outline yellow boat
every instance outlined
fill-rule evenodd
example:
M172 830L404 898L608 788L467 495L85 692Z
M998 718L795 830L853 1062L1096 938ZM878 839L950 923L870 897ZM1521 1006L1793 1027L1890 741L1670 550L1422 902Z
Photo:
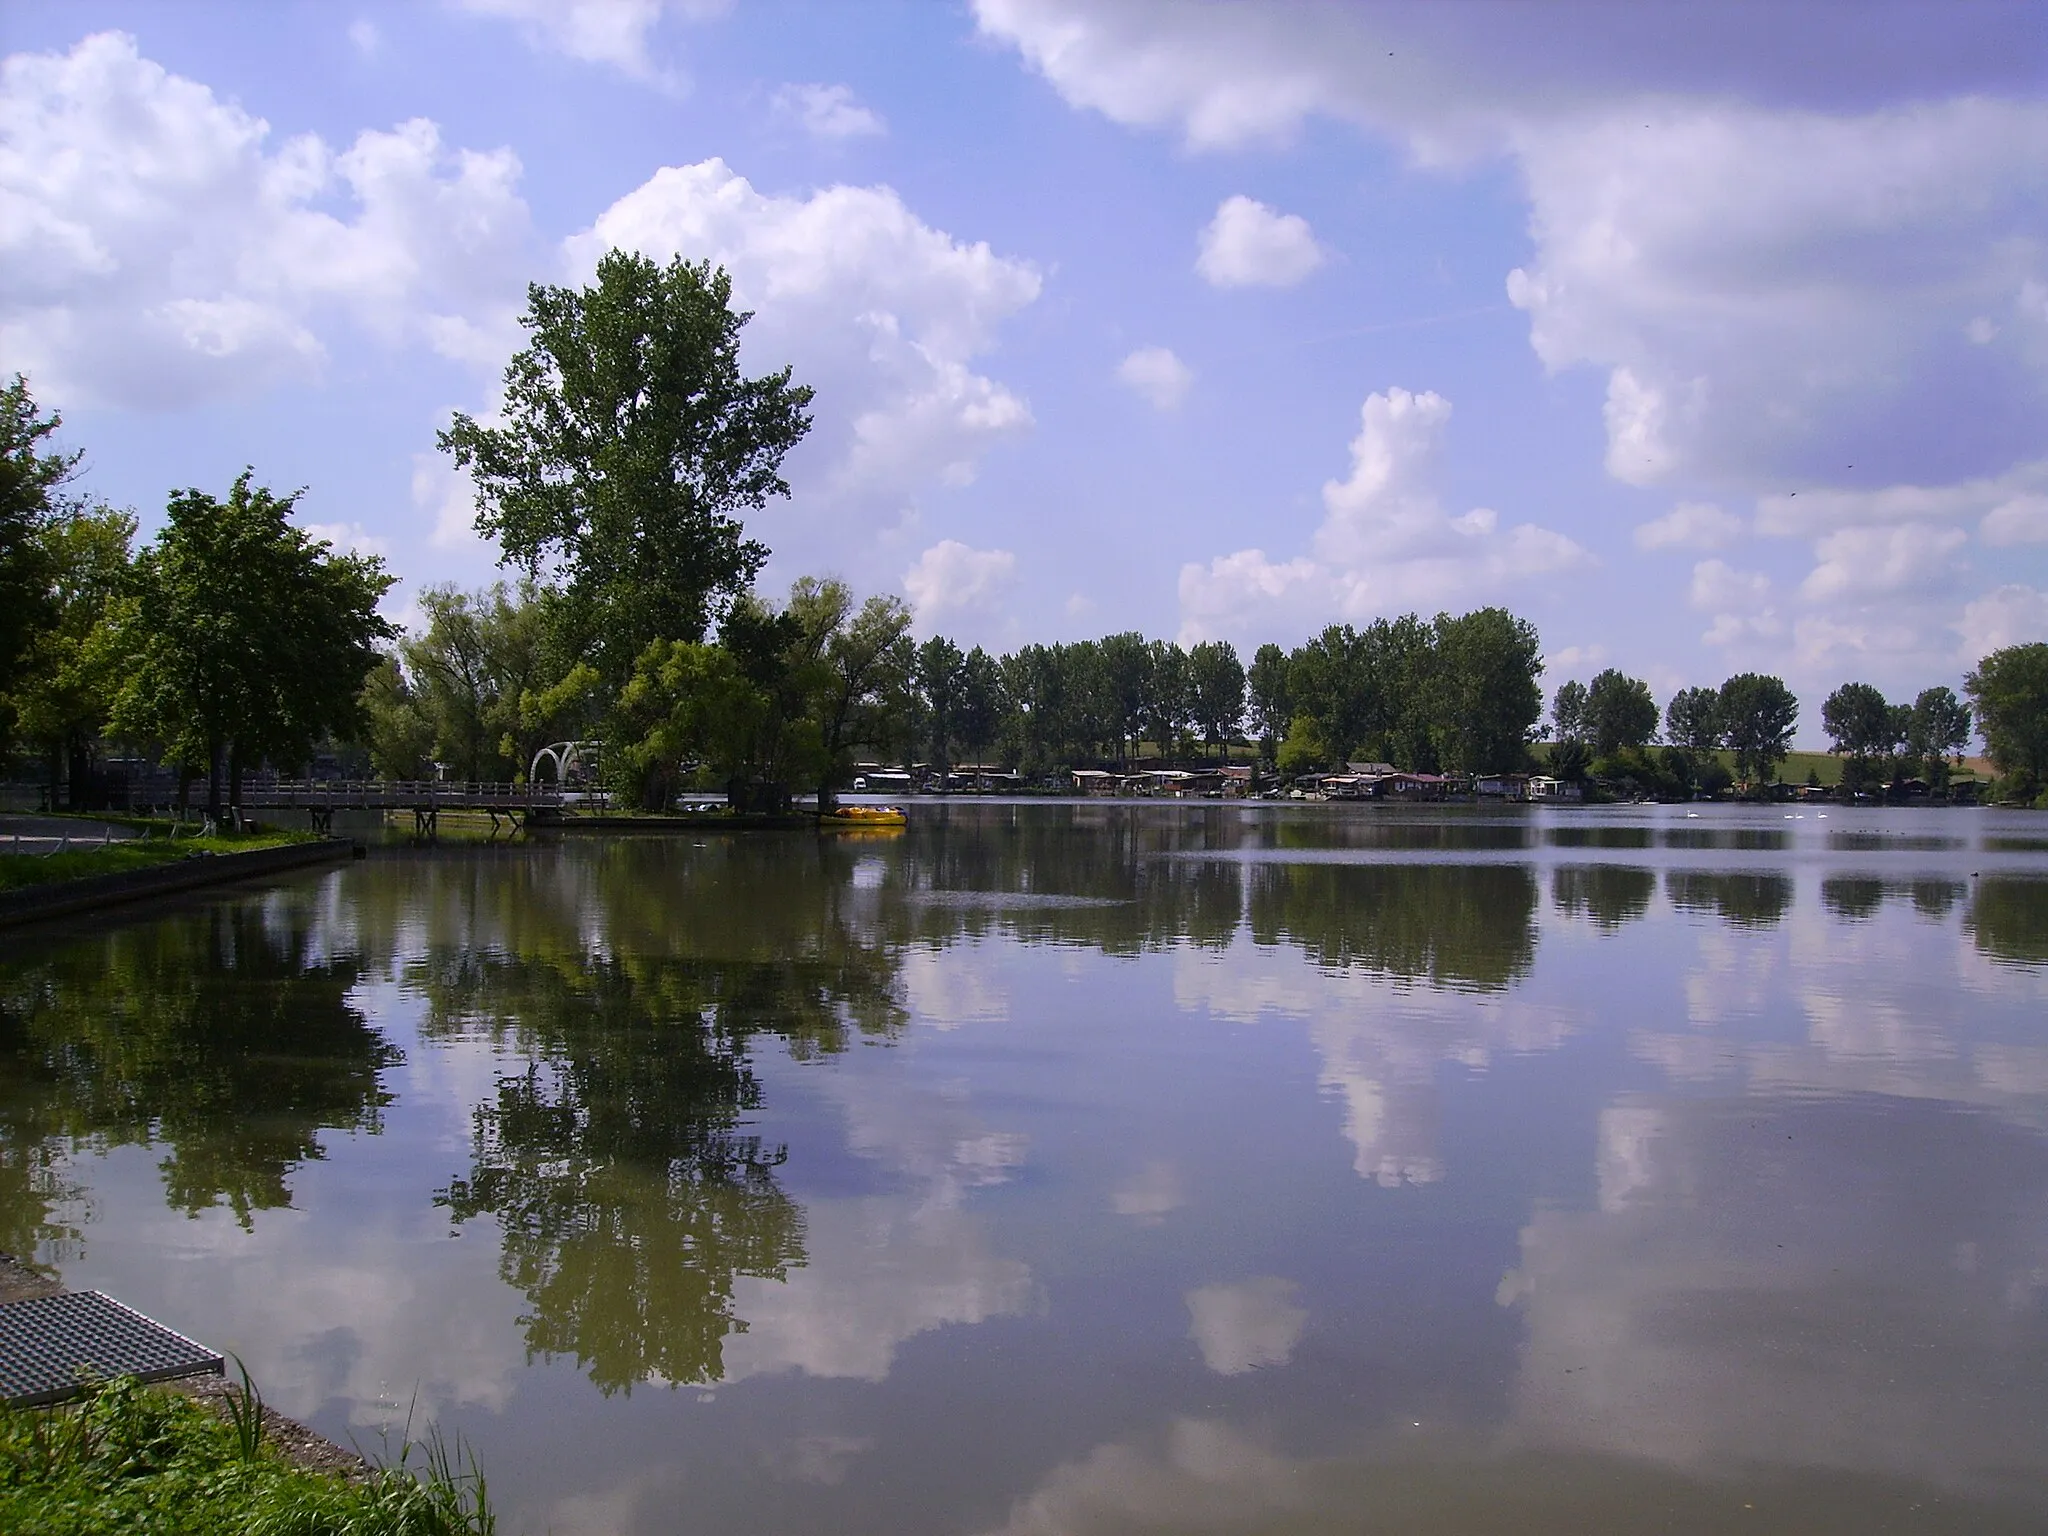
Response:
M896 807L868 806L843 806L820 816L820 826L843 830L876 830L904 828L907 824L907 817L904 811Z

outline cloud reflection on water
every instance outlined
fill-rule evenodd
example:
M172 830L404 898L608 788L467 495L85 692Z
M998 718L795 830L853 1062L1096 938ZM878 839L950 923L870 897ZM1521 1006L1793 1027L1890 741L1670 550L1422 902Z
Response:
M2048 987L2048 885L2003 870L1967 881L1942 851L1857 848L1803 864L1780 851L1651 839L1535 840L1482 850L1499 863L1424 862L1428 828L1344 826L1336 858L1293 861L1279 843L1306 834L1204 810L1021 817L1014 832L913 836L856 854L805 839L702 848L653 841L411 856L6 960L0 1192L9 1231L75 1213L108 1267L79 1269L162 1298L181 1321L225 1317L286 1405L371 1424L416 1377L425 1403L494 1432L557 1413L610 1499L554 1489L562 1525L657 1524L714 1475L734 1508L753 1477L873 1512L905 1474L904 1437L932 1433L932 1383L960 1392L1005 1452L991 1472L1015 1506L1008 1530L1135 1530L1148 1522L1250 1530L1355 1523L1418 1499L1453 1529L1550 1490L1555 1530L1620 1523L1643 1509L1713 1502L1748 1477L1871 1524L1931 1489L1967 1500L2048 1473L2021 1431L2044 1418L2048 1051L2032 1021ZM320 1071L246 1080L343 1084L267 1127L285 1138L207 1132L209 1121L116 1112L134 1086L169 1082L143 1046L162 1032L93 1030L87 980L137 941L187 950L216 929L289 958L251 981L305 990ZM648 1477L598 1424L655 1425L740 1469L694 1465L695 1484ZM241 1147L264 1177L196 1181L212 1201L168 1205L155 1159ZM1442 1412L1395 1413L1392 1396L1441 1380ZM666 1382L717 1389L696 1419L697 1394L622 1392ZM1253 860L1212 857L1231 838L1274 845ZM1119 1355L1114 1391L1075 1376ZM1004 1344L1000 1392L976 1354ZM230 1067L251 1072L264 1053L235 1043Z

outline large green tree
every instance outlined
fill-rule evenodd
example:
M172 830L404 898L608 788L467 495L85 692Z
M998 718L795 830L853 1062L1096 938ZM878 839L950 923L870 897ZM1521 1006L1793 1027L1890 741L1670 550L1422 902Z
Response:
M1184 735L1194 720L1194 700L1188 653L1175 642L1155 641L1150 643L1146 694L1141 716L1144 731L1157 745L1162 761L1176 756Z
M56 508L35 533L47 582L41 595L42 621L19 660L9 698L19 736L38 749L48 766L52 805L62 781L73 809L87 809L95 759L120 686L134 603L132 545L137 520L128 512L73 502Z
M1843 778L1846 789L1888 781L1897 751L1910 724L1911 707L1897 708L1888 703L1877 687L1860 681L1838 686L1823 702L1822 721L1835 753L1846 757Z
M1588 707L1588 690L1585 684L1573 679L1565 682L1557 689L1552 707L1553 736L1557 744L1572 743L1583 745L1589 738Z
M1008 702L1000 663L979 646L974 646L963 660L957 731L963 753L973 763L982 765L989 749L1001 733Z
M931 767L942 776L951 768L952 743L957 733L959 703L964 681L965 658L953 640L935 634L916 647L914 673L917 694L922 707L922 749Z
M1305 761L1311 733L1316 746L1316 754L1337 761L1380 734L1384 719L1382 682L1366 656L1363 640L1350 625L1330 625L1290 653L1286 668L1293 713L1285 724L1282 741L1296 744L1287 759L1295 764ZM1312 723L1313 732L1305 734L1296 727L1302 719Z
M642 653L614 717L623 731L614 753L613 778L646 809L666 805L689 763L708 768L736 807L786 809L793 787L815 787L824 806L850 776L855 747L894 745L908 715L916 653L907 635L911 613L899 599L876 596L859 605L842 582L802 578L780 610L751 595L728 610L717 642L655 641Z
M1924 689L1913 703L1905 732L1906 744L1932 789L1945 791L1951 775L1951 760L1961 753L1970 735L1972 722L1969 708L1946 685Z
M1679 690L1672 698L1666 709L1666 735L1672 745L1692 753L1703 753L1717 750L1723 743L1723 730L1720 717L1718 692L1711 688L1695 686Z
M534 719L533 701L563 674L569 663L551 645L545 596L528 581L515 589L501 583L473 594L452 586L430 587L420 594L420 606L428 621L424 630L403 640L399 648L405 682L432 734L431 753L461 780L505 780L525 772L549 725Z
M1542 711L1540 643L1534 626L1502 608L1491 607L1453 618L1440 614L1435 621L1438 659L1436 713L1438 757L1447 771L1478 773L1507 771L1522 767L1532 733Z
M748 675L733 650L704 642L656 640L642 653L613 718L626 737L615 746L609 770L621 789L645 809L665 809L680 786L685 765L700 764L743 799L745 785L759 777L773 750L770 691Z
M613 250L600 260L593 283L580 289L532 284L522 322L531 339L505 371L503 426L489 426L460 413L439 443L476 482L479 531L499 541L507 559L560 592L559 616L570 651L596 668L606 697L614 698L653 641L698 641L757 575L768 551L745 535L740 516L790 492L779 471L784 455L809 431L811 390L792 383L789 368L752 378L740 370L739 337L751 314L732 309L730 277L706 262L671 261L665 268L642 255Z
M1247 676L1252 725L1259 738L1263 754L1269 762L1275 758L1279 742L1285 735L1293 717L1293 703L1289 682L1289 660L1282 647L1269 642L1258 647Z
M902 733L914 661L908 630L913 616L902 600L877 594L855 607L843 583L817 583L820 596L811 628L819 635L819 664L809 706L818 723L820 759L816 784L820 808L831 808L838 788L851 780L854 750L863 746L886 751ZM959 671L960 696L964 699L967 669L964 659ZM791 605L801 611L803 583Z
M396 654L383 654L366 679L360 700L364 718L362 744L367 750L373 771L386 779L415 780L430 775L436 733L417 691L408 680Z
M1151 690L1153 652L1141 633L1133 631L1106 636L1092 648L1099 668L1094 679L1101 709L1115 741L1117 759L1127 765L1142 727Z
M1647 684L1610 667L1596 675L1587 691L1585 703L1586 722L1596 756L1607 757L1627 749L1641 749L1656 737L1659 713Z
M7 747L13 715L9 703L19 666L36 633L50 621L50 562L41 534L54 513L61 486L74 475L82 453L47 451L49 440L62 424L56 413L44 414L34 401L24 377L17 374L0 391L0 751Z
M1232 646L1226 640L1197 643L1187 653L1193 705L1192 714L1207 743L1226 750L1241 728L1246 703L1246 673Z
M1992 762L2017 792L2030 798L2043 793L2048 784L2048 641L2004 647L1985 656L1965 680L1965 690L1975 708L1979 729Z
M376 557L337 553L290 522L297 494L281 497L253 483L253 471L242 472L223 501L195 488L171 496L165 526L139 560L131 658L113 716L117 730L162 742L168 758L184 767L207 769L209 810L221 810L221 769L228 766L233 794L242 770L266 759L282 766L301 765L324 736L356 734L361 722L360 691L381 658L377 645L395 632L375 611L391 580Z
M1735 755L1737 778L1750 785L1769 781L1787 753L1798 716L1798 700L1778 677L1745 672L1725 680L1719 694L1719 712L1727 746Z
M1850 682L1835 689L1823 703L1822 721L1837 753L1860 759L1887 755L1896 744L1893 710L1879 690L1868 683Z

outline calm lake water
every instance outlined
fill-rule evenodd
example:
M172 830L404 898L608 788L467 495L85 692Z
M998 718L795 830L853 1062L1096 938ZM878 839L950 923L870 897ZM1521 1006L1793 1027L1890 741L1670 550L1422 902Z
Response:
M1998 811L1542 810L920 804L903 835L592 838L407 850L154 914L14 937L0 947L0 1241L243 1358L276 1406L366 1448L429 1416L475 1448L511 1532L2040 1531L2048 1519L2048 817Z

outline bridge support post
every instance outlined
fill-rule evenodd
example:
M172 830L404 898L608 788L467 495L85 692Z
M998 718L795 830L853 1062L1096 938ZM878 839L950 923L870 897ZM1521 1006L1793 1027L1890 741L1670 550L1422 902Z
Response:
M415 825L415 835L424 838L432 838L437 836L438 826L438 811L434 806L414 809Z
M331 834L332 822L332 807L310 806L308 810L311 829L317 834L324 836Z

